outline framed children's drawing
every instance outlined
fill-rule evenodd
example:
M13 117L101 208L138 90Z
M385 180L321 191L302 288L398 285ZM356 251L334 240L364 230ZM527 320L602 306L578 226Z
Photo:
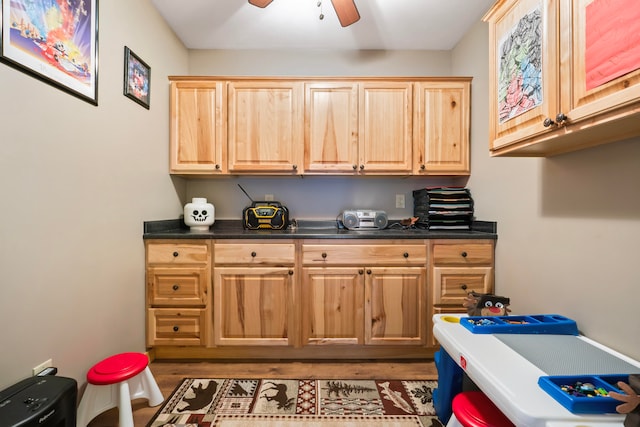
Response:
M31 0L0 0L1 6L0 19L0 60L13 67L97 106L98 52L98 0L35 1Z

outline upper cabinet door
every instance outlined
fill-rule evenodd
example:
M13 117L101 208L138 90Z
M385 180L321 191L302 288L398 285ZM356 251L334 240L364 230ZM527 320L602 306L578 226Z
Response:
M302 170L303 125L303 103L304 91L302 82L292 81L238 81L229 83L228 142L230 172L287 172L295 175Z
M469 159L470 149L469 133L470 129L470 78L461 78L457 81L452 78L445 81L423 82L415 82L414 133L414 163L413 172L417 175L464 175L470 173L470 163Z
M489 23L490 53L489 57L490 95L489 101L490 117L490 149L495 150L537 135L552 132L553 126L543 126L546 119L555 117L558 111L558 58L557 11L556 2L552 0L500 0L485 18Z
M170 81L170 173L181 174L221 174L226 172L227 165L226 156L226 83L218 81Z
M353 173L357 170L358 156L358 84L354 82L316 82L305 84L305 135L304 168L305 173Z
M360 173L366 173L410 174L412 163L412 82L375 81L377 82L362 82L359 96L360 100L359 105L360 110L359 125L359 163L357 167Z
M615 109L631 104L637 104L640 97L640 5L637 0L561 0L561 10L562 28L570 28L571 32L562 32L562 45L571 47L571 61L562 64L561 75L566 86L563 86L561 111L566 115L569 123L573 123L590 118L598 114L615 112ZM573 77L565 82L565 76Z

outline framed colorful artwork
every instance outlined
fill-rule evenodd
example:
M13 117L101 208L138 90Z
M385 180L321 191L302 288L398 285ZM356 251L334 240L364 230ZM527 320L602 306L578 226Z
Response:
M150 76L151 68L139 57L127 47L125 45L124 95L130 98L139 104L148 109L150 108Z
M97 106L98 54L98 0L0 0L1 5L0 20L0 60L9 65Z

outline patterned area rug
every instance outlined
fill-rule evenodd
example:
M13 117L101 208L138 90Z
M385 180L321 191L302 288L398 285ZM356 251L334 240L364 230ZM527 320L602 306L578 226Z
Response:
M182 381L146 427L240 427L244 426L261 427L329 427L335 425L343 427L443 427L435 415L432 401L432 390L437 387L437 381L413 380L309 380L235 379L199 379L187 378Z

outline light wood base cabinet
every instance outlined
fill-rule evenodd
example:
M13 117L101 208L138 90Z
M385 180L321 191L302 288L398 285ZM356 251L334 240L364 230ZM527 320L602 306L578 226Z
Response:
M494 288L494 240L432 240L429 244L431 265L430 270L430 276L432 295L430 309L430 319L434 314L451 313L465 313L466 309L462 306L468 292L474 291L480 293L492 293ZM438 345L430 330L429 344Z
M147 345L206 346L211 342L209 323L211 319L209 299L211 292L211 243L207 240L186 240L181 241L145 241L146 252L147 304Z
M462 311L462 301L467 291L490 292L493 288L493 240L352 240L340 242L314 239L268 241L264 239L246 240L146 240L147 260L147 344L158 358L249 358L308 359L418 358L431 357L438 346L431 334L431 318L434 313Z

